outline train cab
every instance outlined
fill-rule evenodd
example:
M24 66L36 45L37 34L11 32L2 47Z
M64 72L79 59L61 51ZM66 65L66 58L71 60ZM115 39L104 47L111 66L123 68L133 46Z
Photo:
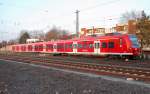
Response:
M140 49L140 45L139 45L137 37L134 35L129 35L129 39L131 43L131 48L133 55L133 56L137 56L140 55L141 50Z

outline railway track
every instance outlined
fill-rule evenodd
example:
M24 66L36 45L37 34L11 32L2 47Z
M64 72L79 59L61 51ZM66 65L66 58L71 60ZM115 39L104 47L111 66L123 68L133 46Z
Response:
M29 55L20 54L17 56L27 57L25 56L29 57L30 56L34 58L37 58L49 60L53 59L54 60L59 60L57 61L61 60L65 60L67 63L67 61L70 62L76 62L74 63L78 62L76 63L80 62L85 63L83 62L92 64L107 65L122 66L131 67L135 67L146 68L150 68L150 61L148 60L130 60L128 61L116 59L115 60L113 59L102 58L92 57L85 57L79 56L81 57L77 56L39 56L38 54L36 55L31 54ZM11 54L11 56L15 55L16 56L15 54ZM5 56L7 56L6 54Z
M122 60L114 60L110 59L109 61L107 58L107 60L104 58L97 58L89 57L91 58L84 57L68 56L47 56L31 55L21 55L23 57L32 57L37 59L40 58L38 59L52 60L57 61L55 62L65 60L65 62L69 62L80 63L87 63L97 65L97 64L100 65L107 65L116 66L129 67L144 68L150 68L150 63L144 61L142 62L132 60L127 62ZM13 55L15 54L10 54L12 55L4 55L7 56L15 56ZM21 56L19 55L15 55L16 56Z
M138 80L150 82L150 69L146 68L137 68L120 66L112 65L93 64L84 62L79 62L69 61L62 59L52 59L48 58L48 59L44 57L43 58L39 57L31 57L23 56L25 57L18 56L12 55L14 56L8 55L6 56L0 56L0 59L16 61L28 63L32 63L37 64L48 66L60 68L73 70L78 71L84 72L88 72L100 75L104 75L117 76L125 78L131 78L135 80Z

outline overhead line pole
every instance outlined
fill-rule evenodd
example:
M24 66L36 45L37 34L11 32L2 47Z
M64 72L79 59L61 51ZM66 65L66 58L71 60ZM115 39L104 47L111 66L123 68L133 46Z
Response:
M79 31L79 12L81 11L77 10L76 10L75 14L76 12L76 36L79 37L78 33Z

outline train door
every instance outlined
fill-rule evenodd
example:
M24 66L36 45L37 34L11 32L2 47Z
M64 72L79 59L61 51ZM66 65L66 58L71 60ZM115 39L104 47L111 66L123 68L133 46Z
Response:
M35 44L32 44L32 52L35 52Z
M100 41L94 41L94 54L100 54Z
M46 43L43 43L43 52L46 52Z
M113 52L120 53L122 52L122 39L120 38L116 38L118 39L114 39L114 48Z
M77 54L77 42L75 40L73 43L73 53Z
M53 52L56 53L57 51L57 46L56 42L53 46L53 50L54 48Z
M123 46L124 48L123 43L123 39L121 37L119 40L119 44L120 50L119 48L120 51L118 52L122 53L123 51Z

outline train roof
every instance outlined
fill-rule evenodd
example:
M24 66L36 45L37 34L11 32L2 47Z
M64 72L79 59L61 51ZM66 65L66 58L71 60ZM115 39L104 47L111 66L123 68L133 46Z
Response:
M38 42L26 44L16 44L15 46L27 45L38 44L42 44L55 43L53 42L58 43L68 42L77 41L88 41L97 40L110 38L114 37L112 38L117 38L124 37L132 34L127 34L113 33L108 33L110 34L106 34L102 36L88 36L77 38L75 38L67 40L58 40L52 41Z

